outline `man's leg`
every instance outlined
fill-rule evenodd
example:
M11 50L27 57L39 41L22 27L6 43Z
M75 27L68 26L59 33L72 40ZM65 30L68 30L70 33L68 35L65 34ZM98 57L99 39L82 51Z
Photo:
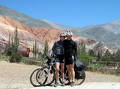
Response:
M72 82L71 76L70 65L66 65L68 73L69 78L69 82Z
M75 73L74 68L74 64L70 64L71 77L72 82L74 83L75 81Z

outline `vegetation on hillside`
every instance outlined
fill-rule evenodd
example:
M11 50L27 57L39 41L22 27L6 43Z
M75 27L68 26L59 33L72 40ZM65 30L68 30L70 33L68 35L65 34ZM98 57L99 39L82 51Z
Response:
M9 61L12 62L20 62L22 58L22 56L18 50L19 44L18 31L16 26L16 29L15 29L13 37L9 36L9 40L5 50L6 56L10 56Z
M36 39L35 42L33 46L33 52L32 50L34 57L35 61L36 60L38 53L38 47Z
M79 46L78 44L78 46L77 50L78 48L77 53L77 59L78 59L83 62L86 66L90 64L93 60L92 56L88 55L88 53L86 51L86 45L83 41Z

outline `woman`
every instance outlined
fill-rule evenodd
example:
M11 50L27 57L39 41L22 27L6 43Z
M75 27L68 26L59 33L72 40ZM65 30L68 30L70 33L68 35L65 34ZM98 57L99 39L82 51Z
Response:
M56 71L55 73L56 77L55 86L56 88L59 84L58 85L59 73L59 69L61 69L62 77L62 86L64 86L64 81L63 83L64 79L64 53L63 42L65 38L65 34L63 33L62 33L58 36L60 36L60 40L54 43L52 50L53 50L53 54L55 55L55 59L56 65L55 63L56 67ZM59 68L60 67L62 68Z

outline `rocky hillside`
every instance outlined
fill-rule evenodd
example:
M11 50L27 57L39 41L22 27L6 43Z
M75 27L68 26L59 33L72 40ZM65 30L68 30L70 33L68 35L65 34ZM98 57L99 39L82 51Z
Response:
M22 23L18 22L17 21L6 16L0 16L0 38L1 36L0 40L5 42L6 44L7 42L10 34L12 36L15 29L17 27L18 29L20 41L20 43L24 45L25 46L32 48L33 46L34 41L37 40L38 44L39 44L39 48L42 49L44 45L44 41L47 40L49 41L50 47L53 43L53 42L57 40L58 38L58 36L57 35L62 32L64 31L62 31L57 29L49 28L45 28L29 27L27 26Z
M59 33L64 32L64 31L56 29L57 28L43 28L33 27L29 27L25 25L24 24L17 21L6 16L0 16L0 44L2 45L6 45L8 41L9 37L10 34L12 36L15 29L17 26L19 34L18 35L20 39L20 43L22 46L32 48L35 41L36 40L37 40L39 47L40 51L42 51L44 47L44 41L47 40L48 40L50 48L51 46L52 48L53 43L57 40L58 40L59 37L58 36ZM90 45L95 43L96 41L93 40L89 38L79 37L75 35L73 37L74 41L75 40L79 43L83 41L87 44Z
M6 43L8 42L9 35L11 35L12 36L16 27L18 27L18 29L19 35L18 33L20 40L20 44L27 47L32 48L34 41L37 40L37 41L40 45L39 46L40 48L44 48L43 47L44 42L39 40L39 39L25 29L28 29L28 27L23 24L20 23L10 18L6 17L0 16L0 38L1 36L0 40L1 42Z
M118 20L119 21L114 21L110 23L106 24L93 26L89 26L82 28L81 27L81 32L76 35L87 37L89 37L96 40L96 41L100 41L104 42L108 44L114 44L120 46L120 36L119 38L120 32L120 21Z

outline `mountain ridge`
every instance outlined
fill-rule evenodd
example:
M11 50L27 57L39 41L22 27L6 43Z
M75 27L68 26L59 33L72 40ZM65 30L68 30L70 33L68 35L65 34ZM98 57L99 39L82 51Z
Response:
M15 19L15 20L20 22L23 23L29 27L47 28L47 29L51 28L55 28L61 30L70 30L75 34L79 36L87 37L93 39L97 41L104 42L108 44L114 44L120 46L120 37L119 39L120 31L120 20L113 21L105 24L95 25L85 26L87 27L81 28L77 28L70 26L61 25L51 22L44 20L38 20L28 16L22 13L20 13L14 10L8 8L4 6L0 5L0 15L3 16L7 16L11 18Z
M25 24L26 25L31 27L35 26L33 27L38 27L45 28L43 27L50 28L56 28L62 30L67 30L65 29L70 30L77 29L74 27L68 26L56 24L45 20L38 20L26 15L22 13L20 13L7 7L0 5L0 15L3 16L7 16L13 19L15 19L15 20Z

